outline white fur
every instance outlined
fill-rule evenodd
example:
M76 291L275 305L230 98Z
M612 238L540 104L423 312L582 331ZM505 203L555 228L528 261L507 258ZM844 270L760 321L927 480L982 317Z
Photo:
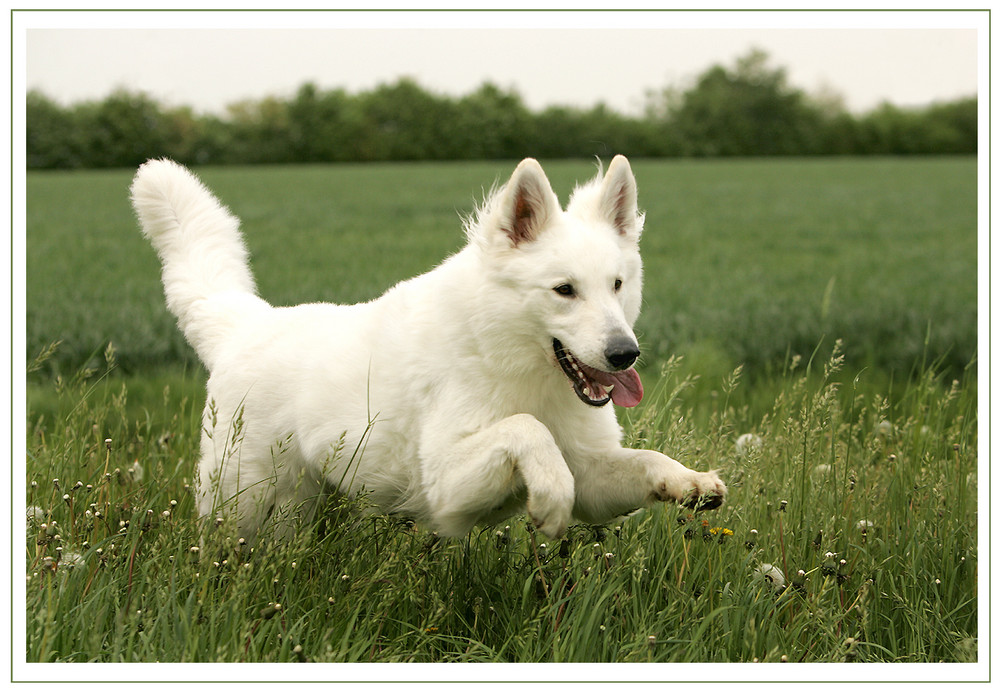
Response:
M637 245L644 221L637 209L635 180L626 158L616 157L605 174L578 188L564 212L538 162L527 158L467 224L468 245L434 270L401 283L370 303L348 306L318 303L278 309L257 298L237 220L184 168L168 160L149 161L139 169L132 186L132 200L144 232L161 256L167 304L210 373L199 472L199 511L205 517L233 514L242 536L253 536L267 517L304 516L324 489L368 494L382 510L404 514L445 535L461 535L479 522L496 520L525 508L541 532L558 537L574 519L600 523L655 500L721 499L727 490L714 472L699 473L656 451L624 449L612 405L588 406L574 392L552 349L556 338L581 362L601 371L615 370L608 360L610 340L635 343L632 326L639 313L642 268ZM559 295L554 287L573 286L574 296Z

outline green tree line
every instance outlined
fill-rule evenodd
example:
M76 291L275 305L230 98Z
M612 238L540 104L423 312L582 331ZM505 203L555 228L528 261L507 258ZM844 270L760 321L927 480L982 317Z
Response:
M488 83L459 98L434 94L407 77L357 94L304 83L291 98L269 97L230 104L223 115L199 114L189 107L166 107L141 91L117 90L100 101L61 106L40 91L28 92L26 102L27 168L91 168L136 166L150 157L166 156L187 164L234 164L353 161L510 159L530 155L549 159L626 153L634 157L804 155L971 154L977 153L977 97L910 109L885 104L858 116L847 111L835 96L814 97L789 84L784 69L770 66L766 54L755 49L729 67L716 65L703 72L687 89L669 88L647 93L642 115L625 116L600 103L590 108L555 106L532 112L516 91Z

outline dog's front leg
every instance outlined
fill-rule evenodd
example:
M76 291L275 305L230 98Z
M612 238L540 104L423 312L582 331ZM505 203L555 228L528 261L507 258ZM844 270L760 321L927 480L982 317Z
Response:
M714 471L698 472L663 454L652 450L640 450L617 448L581 466L575 473L577 493L574 514L585 521L601 523L655 501L672 501L696 509L711 509L721 505L727 492L726 485Z
M550 431L532 415L519 414L501 420L487 428L450 443L441 451L438 445L424 451L424 482L432 522L437 530L450 535L460 535L469 531L476 521L489 515L526 490L528 513L536 527L548 536L557 537L564 532L571 519L575 496L574 479Z

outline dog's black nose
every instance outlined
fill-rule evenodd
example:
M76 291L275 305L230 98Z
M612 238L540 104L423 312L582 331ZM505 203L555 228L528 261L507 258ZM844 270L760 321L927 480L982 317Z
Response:
M636 360L640 354L637 343L628 337L623 336L613 339L608 345L605 352L605 357L608 363L616 370L623 370L631 366Z

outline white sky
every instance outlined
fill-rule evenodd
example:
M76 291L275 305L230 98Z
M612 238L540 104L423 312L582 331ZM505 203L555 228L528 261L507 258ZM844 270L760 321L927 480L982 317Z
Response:
M786 68L791 84L808 92L834 91L853 112L868 110L885 100L904 107L976 94L985 66L979 63L988 48L984 13L950 12L830 13L741 12L369 13L326 12L314 13L112 13L14 13L25 24L24 81L26 88L38 88L61 103L101 98L118 86L142 90L170 105L191 105L200 111L222 112L225 105L241 99L291 95L306 80L325 88L343 87L353 93L407 75L432 91L460 96L488 81L517 89L533 110L552 104L590 106L601 101L619 112L638 113L648 89L687 85L713 63L732 67L736 58L757 46L771 55L771 66Z

